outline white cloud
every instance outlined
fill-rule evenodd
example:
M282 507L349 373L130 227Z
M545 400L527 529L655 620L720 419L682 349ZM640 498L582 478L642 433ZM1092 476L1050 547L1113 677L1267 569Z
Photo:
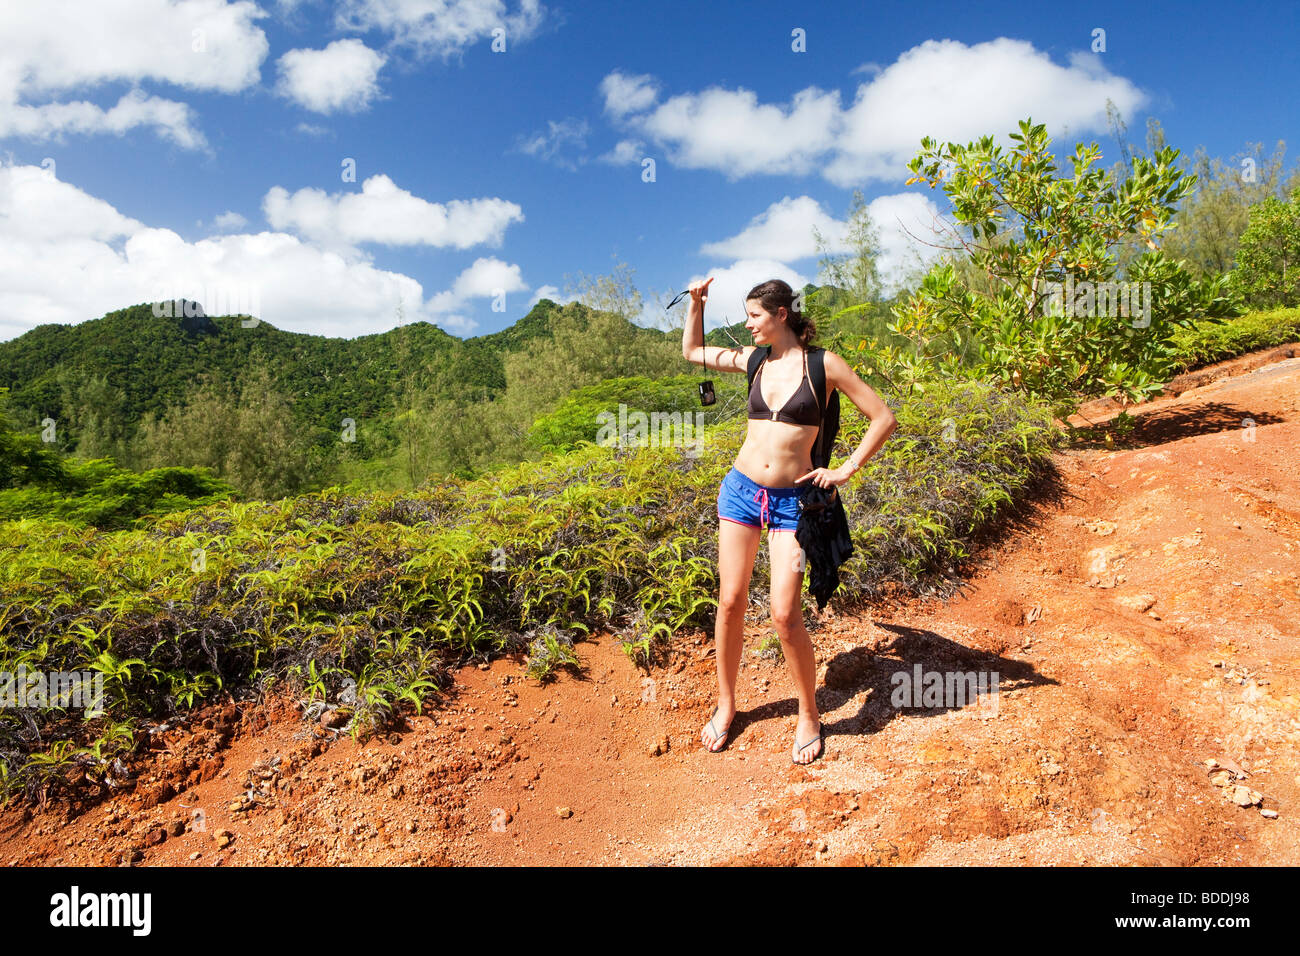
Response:
M764 258L786 261L798 260L818 254L813 234L814 226L821 233L831 251L842 251L844 224L823 210L819 203L807 196L792 197L786 196L750 221L747 227L735 236L701 246L701 254L710 256L740 258Z
M570 146L578 150L585 150L589 126L586 121L574 118L568 118L561 121L548 121L548 129L520 139L516 147L519 151L553 163L564 168L573 170L586 161L586 156L579 156L574 160L565 155L564 151Z
M701 246L701 255L770 262L780 264L827 254L837 256L853 252L847 234L848 223L827 213L818 202L807 196L787 197L769 206L735 236ZM914 269L932 260L938 252L924 244L946 242L945 238L935 235L934 226L940 215L938 208L928 196L918 193L901 193L878 197L867 204L867 212L877 232L878 244L877 266L887 293L893 290ZM819 251L813 236L814 226L821 235L825 246Z
M558 287L551 285L544 285L537 288L527 303L527 309L529 310L542 299L545 298L562 305L566 301L561 294Z
M401 300L407 321L425 320L456 329L471 329L474 323L449 310L498 286L521 292L517 267L497 260L479 260L456 279L450 292L425 297L421 284L411 277L377 268L368 261L341 256L280 232L216 236L189 243L170 229L154 228L117 212L111 205L33 166L0 165L0 339L9 339L42 323L77 323L132 304L182 296L204 302L213 313L252 311L278 328L297 332L347 337L381 332L395 325L397 304ZM222 302L252 302L255 295L258 309L220 308Z
M1109 97L1126 115L1145 102L1145 94L1127 79L1110 74L1094 55L1073 53L1068 66L1060 66L1025 41L1002 38L969 47L954 40L930 40L910 50L858 90L856 101L845 115L843 142L824 173L830 181L844 186L867 178L887 178L902 174L907 161L917 153L922 136L965 142L990 133L1002 138L1028 115L1059 135L1065 126L1074 132L1106 129L1106 101Z
M378 72L386 62L386 57L370 49L358 39L343 39L332 42L322 50L297 49L287 52L278 60L279 92L307 109L326 114L338 111L357 112L366 109L372 100L379 95Z
M295 128L297 132L310 136L323 136L331 132L327 127L303 122L299 122Z
M186 149L199 149L206 146L206 139L196 127L192 110L184 103L146 95L141 90L134 90L121 97L117 104L106 110L90 102L52 103L34 107L15 103L0 103L0 137L13 136L36 140L52 139L68 133L81 134L111 133L119 136L136 127L152 127L160 137Z
M794 285L787 263L826 255L839 256L853 253L848 236L848 222L831 215L810 196L785 196L751 219L741 232L716 242L709 242L699 248L701 255L735 259L760 265ZM886 293L890 293L916 269L928 264L938 253L923 243L944 243L946 239L934 231L941 212L929 196L916 193L900 193L873 198L866 208L879 242L876 264ZM819 251L813 236L814 226L823 237L823 248ZM737 295L727 291L722 299L729 304ZM748 291L761 280L754 280L744 291ZM828 281L820 273L814 281ZM717 289L718 281L709 290Z
M618 165L626 165L641 162L645 155L644 145L640 140L620 140L611 151L598 157L598 161Z
M812 86L795 94L789 108L758 103L756 93L742 88L732 91L712 87L701 93L674 96L652 111L635 119L636 128L648 137L671 150L670 158L679 167L718 170L732 180L757 173L803 175L816 172L824 155L835 148L842 116L838 92L824 92Z
M145 227L138 221L122 215L109 203L89 195L57 179L50 171L34 166L0 165L0 234L11 240L18 239L36 244L86 240L104 242L135 233Z
M42 140L68 133L120 135L133 128L152 128L161 137L191 150L206 145L187 104L147 94L137 86L144 81L160 81L189 89L233 93L256 85L270 45L255 21L267 15L250 0L62 0L55 16L49 3L11 3L0 6L0 135ZM108 109L87 100L61 102L58 95L111 83L131 83L134 87Z
M631 76L615 70L602 79L599 89L604 99L604 109L607 114L617 119L631 112L642 112L654 104L658 95L657 85L650 75Z
M356 244L369 242L387 245L424 245L465 249L479 244L500 245L507 225L524 219L520 205L498 198L451 201L445 204L429 202L397 186L388 176L380 174L364 180L361 192L345 192L328 195L321 189L305 188L291 194L279 185L270 189L264 198L263 211L273 228L291 230L326 247L349 252Z
M913 271L926 268L940 254L940 250L926 244L948 245L951 241L938 225L942 220L940 210L929 196L918 192L908 192L877 197L868 204L868 212L878 232L879 248L877 267L887 294L892 294Z
M242 215L237 212L231 211L227 211L215 217L213 221L213 227L219 231L225 232L234 231L242 228L248 224L248 220Z
M522 280L520 266L491 257L477 259L454 280L452 288L429 298L429 308L440 313L449 313L465 304L471 299L482 298L491 299L514 292L525 291L529 286Z
M390 35L394 44L412 48L422 55L450 56L481 40L493 38L493 30L504 28L507 52L512 44L527 40L537 34L550 12L536 0L520 0L516 12L510 14L508 5L500 0L341 0L336 12L335 25L340 30L355 32L378 30Z
M1106 99L1128 114L1147 100L1146 94L1125 78L1110 74L1097 56L1081 52L1072 53L1063 67L1025 41L1002 38L969 46L953 40L929 40L903 53L895 62L864 79L851 106L842 109L838 92L809 87L794 94L788 104L760 103L752 90L716 88L675 96L651 108L629 109L614 114L620 125L668 150L670 160L681 167L714 169L733 179L758 173L793 175L819 174L834 185L846 188L872 180L900 180L906 177L906 162L919 151L921 137L965 142L990 133L1001 138L1027 116L1046 124L1052 134L1106 129ZM614 71L601 82L609 106L608 90L628 87L628 78Z

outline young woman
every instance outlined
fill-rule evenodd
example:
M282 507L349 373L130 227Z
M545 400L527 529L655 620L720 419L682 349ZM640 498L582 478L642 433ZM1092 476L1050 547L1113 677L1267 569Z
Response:
M770 554L771 616L789 665L800 704L791 761L805 765L821 756L825 745L815 695L815 664L813 646L802 617L803 553L794 536L799 516L798 500L811 482L825 488L843 484L872 457L897 426L893 413L839 355L825 352L826 400L837 387L872 423L858 447L837 469L812 468L811 454L820 426L820 411L807 370L806 350L815 332L814 324L795 307L793 289L781 279L754 286L746 298L747 325L756 345L731 348L704 346L703 313L710 279L690 285L691 304L683 335L683 357L709 369L745 374L750 353L758 346L771 345L771 354L756 373L749 397L749 421L746 437L718 496L720 589L715 635L719 698L713 714L701 733L702 744L714 753L724 748L735 713L735 688L741 656L749 586L762 529L766 529Z

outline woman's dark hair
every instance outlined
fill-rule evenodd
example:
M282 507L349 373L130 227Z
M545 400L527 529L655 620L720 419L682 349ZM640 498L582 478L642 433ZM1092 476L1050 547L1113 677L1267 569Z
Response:
M794 308L794 292L789 284L779 279L773 279L755 286L746 296L746 301L758 299L763 309L773 316L777 315L780 308L784 307L787 312L787 325L796 336L801 346L808 347L816 333L815 323L803 312Z

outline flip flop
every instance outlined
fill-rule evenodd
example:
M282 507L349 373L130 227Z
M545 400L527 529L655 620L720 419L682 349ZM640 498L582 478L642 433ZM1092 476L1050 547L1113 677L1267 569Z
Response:
M819 759L824 755L826 747L824 739L824 724L819 721L819 733L816 737L804 744L797 747L797 751L801 752L804 749L810 746L818 740L822 740L822 748L811 760L804 764L792 758L792 764L796 765L805 766Z
M708 728L712 729L715 739L712 744L717 744L720 740L724 742L722 746L714 750L710 743L701 742L707 752L716 753L726 749L727 744L729 741L729 733L730 727L723 731L719 732L713 724L713 719L719 710L719 706L716 706L707 725Z

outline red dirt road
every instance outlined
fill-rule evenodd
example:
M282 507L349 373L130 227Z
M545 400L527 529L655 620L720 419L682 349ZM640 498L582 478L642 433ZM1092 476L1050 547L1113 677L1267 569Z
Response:
M634 668L608 634L577 646L585 671L544 687L523 679L518 660L461 669L449 705L397 735L359 745L308 722L291 705L214 709L159 737L132 790L74 819L12 807L0 816L0 862L10 865L141 863L147 865L374 864L979 864L1300 865L1300 359L1273 355L1265 365L1136 408L1136 448L1074 450L1059 457L1060 492L1003 534L950 603L918 599L808 622L818 655L818 698L826 728L826 756L805 768L790 764L796 705L785 665L754 654L769 629L758 608L748 627L738 713L727 749L712 755L698 743L716 694L711 634L682 635L669 666L648 676ZM998 673L998 695L963 707L897 708L892 675L920 671ZM1261 360L1247 357L1219 369L1238 372ZM1094 422L1108 415L1102 402L1083 413Z

